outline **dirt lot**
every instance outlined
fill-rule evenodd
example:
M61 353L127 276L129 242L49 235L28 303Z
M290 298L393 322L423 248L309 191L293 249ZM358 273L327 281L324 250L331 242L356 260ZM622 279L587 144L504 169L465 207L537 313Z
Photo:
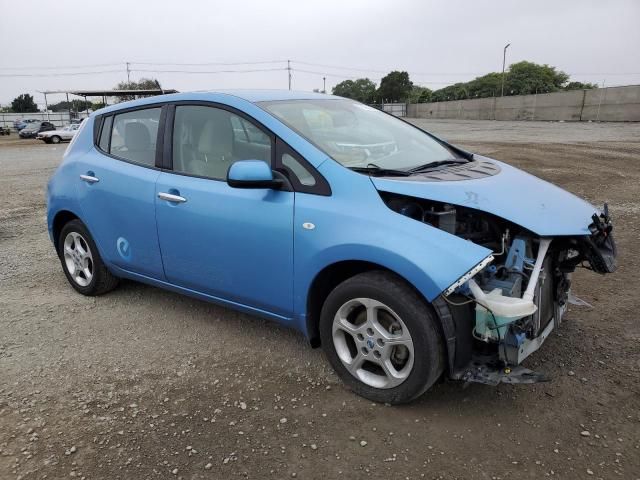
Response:
M0 393L0 479L72 478L305 478L509 479L524 478L640 478L640 298L634 288L640 281L640 125L422 121L432 131L476 151L506 161L560 185L595 203L610 202L620 251L618 273L603 278L582 270L575 277L575 293L595 308L572 307L564 324L526 364L553 376L551 384L491 387L444 382L413 404L397 408L373 404L346 391L329 368L321 352L308 347L300 335L255 318L129 281L107 296L85 299L69 287L46 234L44 187L66 147L0 138Z

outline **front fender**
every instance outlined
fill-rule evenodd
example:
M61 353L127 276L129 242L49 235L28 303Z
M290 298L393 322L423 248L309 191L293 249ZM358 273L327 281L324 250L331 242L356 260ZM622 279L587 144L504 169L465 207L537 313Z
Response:
M466 273L492 253L489 249L467 241L431 226L394 212L385 205L368 177L343 169L340 175L334 178L346 177L346 182L332 180L333 197L324 197L313 195L296 195L294 234L295 244L295 260L294 313L301 322L305 317L309 291L315 277L325 268L335 263L350 260L363 261L379 265L394 272L408 281L430 302ZM342 167L332 161L326 161L321 172L331 178L333 169ZM313 229L302 227L303 223L315 225Z

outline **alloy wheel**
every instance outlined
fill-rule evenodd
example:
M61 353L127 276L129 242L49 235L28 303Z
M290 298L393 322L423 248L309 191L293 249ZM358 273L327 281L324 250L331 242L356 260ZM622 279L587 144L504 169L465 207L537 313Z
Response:
M337 355L350 374L369 386L384 389L396 387L406 380L412 370L414 361L414 345L408 328L398 315L388 306L372 298L355 298L344 303L338 310L334 317L332 331L333 342Z
M68 272L72 279L81 287L85 287L90 284L93 277L94 267L93 257L89 245L83 236L76 232L71 232L65 237L63 251L65 263Z

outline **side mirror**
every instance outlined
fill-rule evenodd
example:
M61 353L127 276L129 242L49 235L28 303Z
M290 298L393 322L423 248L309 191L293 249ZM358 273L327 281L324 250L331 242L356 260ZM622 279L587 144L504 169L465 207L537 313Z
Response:
M229 169L227 175L227 182L230 187L237 188L264 189L281 189L283 184L282 180L274 178L271 168L266 162L259 160L241 160L232 164Z

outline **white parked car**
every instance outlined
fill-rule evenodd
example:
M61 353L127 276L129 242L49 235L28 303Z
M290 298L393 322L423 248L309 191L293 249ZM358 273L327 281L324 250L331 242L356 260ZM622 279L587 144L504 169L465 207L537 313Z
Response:
M52 130L39 133L36 138L42 140L46 143L52 143L56 144L65 141L70 141L74 136L78 130L81 124L70 124L61 129Z

